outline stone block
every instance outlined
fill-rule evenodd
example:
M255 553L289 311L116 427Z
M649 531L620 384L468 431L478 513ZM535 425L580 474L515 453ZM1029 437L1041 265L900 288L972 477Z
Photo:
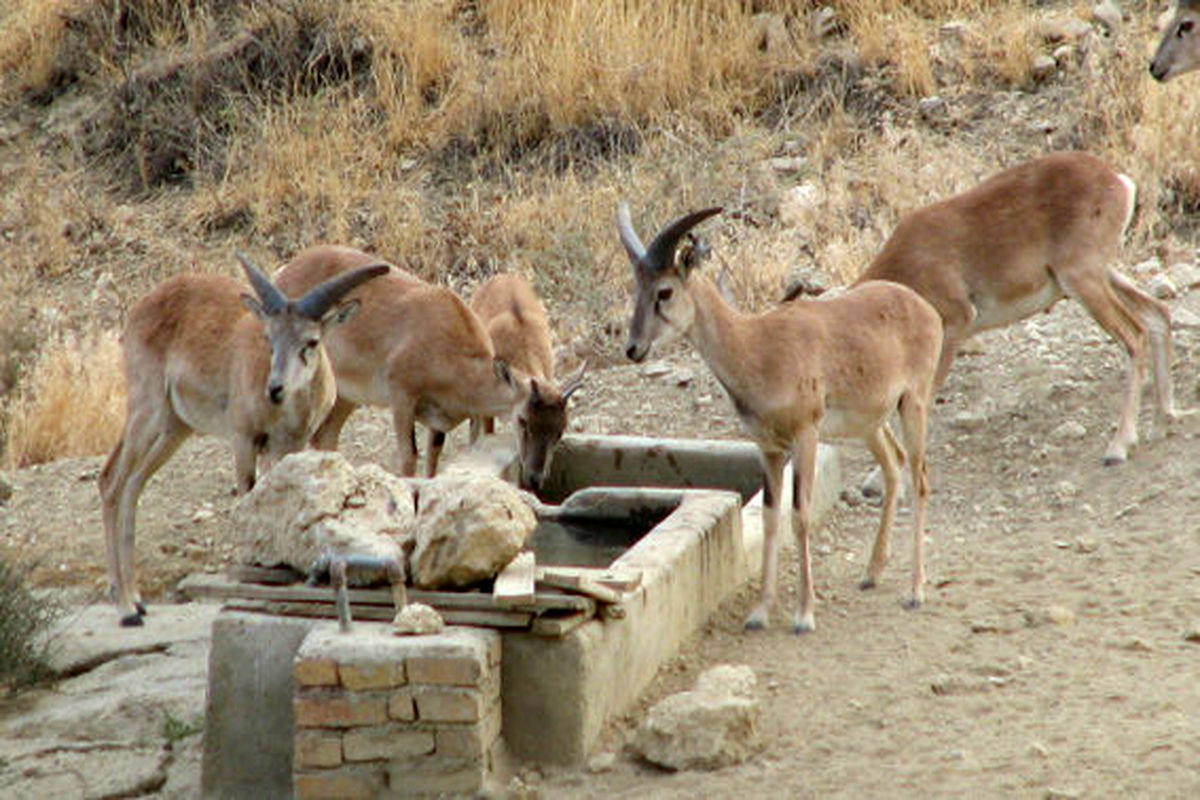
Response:
M481 720L483 705L480 694L474 690L454 689L431 689L413 692L417 710L417 719L423 723L430 722L475 722Z
M288 797L292 795L294 731L293 702L293 672L295 655L303 640L315 623L311 620L226 611L221 611L213 623L209 665L201 782L201 796L208 798L249 797Z
M298 730L295 739L294 764L296 770L339 767L343 762L342 740L340 733L309 730Z
M337 686L339 682L337 664L332 659L314 658L295 661L293 672L293 677L297 686L305 687L324 686L328 687Z
M342 728L383 725L388 719L388 695L383 693L369 694L351 694L336 690L310 689L301 692L294 702L295 726L305 728Z
M479 686L483 673L483 667L479 661L468 658L444 657L432 657L426 658L419 657L410 659L408 669L411 683L418 684L452 685L459 686Z
M388 712L389 718L395 721L410 722L416 720L416 710L411 690L406 688L398 690L392 693L389 699Z
M405 672L403 660L388 662L342 663L337 666L341 685L347 689L355 691L391 688L405 684Z
M485 741L483 727L479 725L463 726L437 729L434 733L436 755L440 758L471 759L482 759L488 750L490 743Z
M471 794L482 788L485 776L483 763L475 761L447 761L426 758L404 762L392 762L388 768L389 797L403 797Z
M384 726L377 728L357 729L346 733L343 740L343 748L346 761L351 762L382 760L392 760L405 757L426 755L435 751L435 740L433 731L413 730L395 726Z
M296 774L294 784L294 797L298 800L371 800L380 796L384 790L385 772L381 769L376 769L365 767L350 766L332 770Z

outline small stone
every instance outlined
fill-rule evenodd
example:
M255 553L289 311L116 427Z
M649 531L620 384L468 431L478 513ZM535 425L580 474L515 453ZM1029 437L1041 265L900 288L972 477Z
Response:
M445 628L445 622L437 611L430 606L420 603L409 603L395 617L393 623L393 630L396 635L423 635L440 633Z
M1030 755L1034 757L1044 759L1049 757L1050 753L1049 748L1044 744L1040 742L1035 742L1030 745L1029 750Z
M1077 537L1074 542L1074 548L1077 553L1095 553L1099 546L1098 542L1094 538L1088 537Z
M1067 627L1073 625L1075 618L1074 612L1065 607L1057 605L1051 605L1039 611L1026 611L1024 615L1026 623L1029 627L1038 627L1044 625L1052 625L1060 627Z
M1121 648L1133 652L1146 652L1144 653L1154 652L1155 648L1152 644L1139 637L1132 637L1121 644Z
M1064 44L1056 48L1053 52L1053 57L1059 68L1066 69L1075 64L1078 60L1078 50L1074 45Z
M1075 620L1075 615L1073 611L1062 606L1052 605L1046 608L1044 614L1045 621L1058 626L1069 626L1073 624Z
M830 286L826 277L815 265L807 264L802 264L791 268L784 281L784 296L790 297L805 296L818 296L826 292Z
M192 515L192 522L196 524L201 524L215 518L215 513L211 508L205 507L201 507Z
M829 36L835 33L838 25L836 11L829 6L823 6L810 16L810 29L814 38L821 39Z
M1050 435L1051 439L1060 441L1077 440L1086 436L1088 431L1082 424L1074 420L1067 420L1057 426L1051 430Z
M807 181L784 192L780 198L779 207L779 218L786 225L800 225L805 223L811 215L817 213L825 199L824 192L817 183Z
M1185 631L1184 638L1185 641L1195 644L1200 644L1200 621L1196 621Z
M673 373L670 377L670 381L679 387L685 387L692 383L695 379L695 374L691 370L681 369Z
M614 768L617 758L616 754L612 752L606 752L593 757L587 762L587 768L590 773L597 774L611 771Z
M922 119L929 123L945 120L949 118L949 107L947 101L943 98L939 96L922 97L918 102L918 112Z
M643 376L651 378L656 378L664 376L668 374L672 371L672 367L668 364L662 361L656 361L644 366L641 371Z
M1166 275L1157 275L1148 282L1148 288L1151 294L1160 299L1173 299L1179 296L1179 291L1177 287L1170 277Z
M7 502L13 496L13 488L11 484L1 476L0 479L0 504Z
M792 156L790 157L781 157L771 158L768 163L774 171L783 174L794 173L802 171L807 166L807 159L799 156Z
M1050 55L1040 54L1033 59L1030 69L1033 79L1039 82L1044 81L1051 77L1056 73L1058 66L1057 61Z
M1156 273L1162 270L1163 265L1161 260L1157 258L1152 258L1147 260L1140 262L1132 267L1132 273L1139 275L1147 275Z
M1105 0L1093 8L1092 13L1093 17L1097 23L1111 34L1115 33L1120 29L1123 19L1121 9L1115 0Z
M957 413L950 421L951 427L958 431L969 432L975 432L985 427L987 420L986 415L975 411L964 410Z

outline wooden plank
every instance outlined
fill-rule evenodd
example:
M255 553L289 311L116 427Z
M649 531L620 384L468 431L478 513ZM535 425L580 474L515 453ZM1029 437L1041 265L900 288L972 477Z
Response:
M505 608L533 604L536 599L535 574L535 554L531 551L525 551L517 555L500 573L494 581L492 596L497 605Z
M338 614L334 605L316 602L293 602L256 599L230 599L224 606L229 609L286 616L335 619ZM447 624L485 627L528 628L534 616L529 612L456 609L439 612ZM372 605L352 606L351 613L353 619L359 621L392 622L396 613L390 609Z
M544 569L538 573L538 583L564 589L591 597L601 602L612 604L620 602L621 594L589 577L585 574L562 574L549 569Z
M556 614L541 615L534 618L529 630L536 635L548 637L561 637L571 632L593 617L580 613L566 615Z
M237 598L271 600L286 602L326 602L332 605L335 592L328 586L310 587L305 585L275 586L236 583L220 575L206 574L193 574L180 583L180 590L188 597L226 599ZM454 609L469 610L499 610L490 593L429 591L409 588L407 602L420 602L442 611ZM541 614L553 610L595 613L595 602L588 597L548 592L538 592L533 602L513 609ZM389 588L375 589L350 589L348 593L351 604L384 606L394 609L394 601Z
M286 585L304 581L307 576L288 567L265 567L246 565L235 565L229 568L228 574L234 581L274 585Z
M640 586L642 581L642 573L638 571L615 569L604 569L585 567L557 566L538 566L538 580L544 574L550 574L562 576L577 576L586 577L617 592L631 592Z

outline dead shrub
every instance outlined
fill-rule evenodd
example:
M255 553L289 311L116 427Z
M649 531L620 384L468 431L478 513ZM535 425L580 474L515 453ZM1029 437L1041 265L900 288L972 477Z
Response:
M13 563L0 556L0 688L11 694L47 681L55 676L50 663L50 629L62 614L62 608L46 596L35 596L28 586L28 578L33 573L30 567Z
M125 396L118 336L111 331L87 336L65 336L42 347L29 373L21 383L5 409L5 446L2 463L10 470L63 458L106 453L116 444L123 423Z

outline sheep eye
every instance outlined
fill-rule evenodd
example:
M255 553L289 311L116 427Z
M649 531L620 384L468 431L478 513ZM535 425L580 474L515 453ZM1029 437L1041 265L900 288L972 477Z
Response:
M658 302L664 302L669 301L673 294L673 289L670 287L664 287L659 290L657 296Z

